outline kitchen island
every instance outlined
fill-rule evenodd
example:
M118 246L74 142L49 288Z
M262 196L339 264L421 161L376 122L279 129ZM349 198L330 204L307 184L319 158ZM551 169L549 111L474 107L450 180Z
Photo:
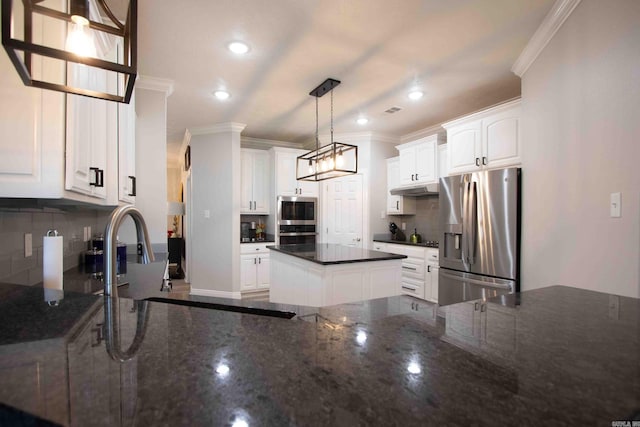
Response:
M271 250L270 261L270 301L276 303L294 304L319 307L391 296L401 295L401 260L407 256L334 244L303 244L301 245L284 245L268 246Z
M0 284L0 425L24 425L34 419L64 425L231 425L236 422L250 426L273 425L416 425L478 426L609 425L616 420L629 420L640 415L640 300L559 286L515 294L484 302L479 300L484 336L473 338L473 302L445 307L446 320L436 315L436 306L404 295L324 308L299 307L296 317L287 319L151 302L145 307L127 298L110 300L119 307L118 323L103 314L108 305L104 297L66 292L58 307L46 304L42 288ZM135 335L143 337L125 362L109 355L115 336L112 327L121 332L119 347L128 349ZM277 311L282 305L261 303Z

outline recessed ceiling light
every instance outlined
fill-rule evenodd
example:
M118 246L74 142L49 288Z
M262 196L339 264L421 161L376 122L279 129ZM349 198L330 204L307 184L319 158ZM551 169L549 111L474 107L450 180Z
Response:
M246 43L238 41L235 41L228 44L228 49L232 52L238 54L244 54L248 52L249 51L249 47Z
M417 100L423 97L423 92L418 90L414 90L410 92L409 91L408 97L413 100Z
M356 120L356 121L359 125L363 125L367 124L369 120L365 117L361 117Z
M220 100L225 100L229 98L230 96L229 92L223 90L219 90L214 92L215 97Z

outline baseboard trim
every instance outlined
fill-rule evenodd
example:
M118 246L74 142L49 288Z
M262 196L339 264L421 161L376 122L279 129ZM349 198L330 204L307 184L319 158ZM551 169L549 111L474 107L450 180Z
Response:
M205 289L200 289L191 287L190 295L194 295L214 297L236 299L241 299L241 292L224 291Z

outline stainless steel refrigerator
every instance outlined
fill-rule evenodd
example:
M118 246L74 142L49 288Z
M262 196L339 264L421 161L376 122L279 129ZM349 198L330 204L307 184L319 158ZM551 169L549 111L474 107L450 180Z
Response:
M440 220L440 228L443 234L440 240L439 255L439 305L447 305L468 300L485 299L507 293L519 292L520 200L521 168L508 168L498 170L486 171L441 178L439 192Z

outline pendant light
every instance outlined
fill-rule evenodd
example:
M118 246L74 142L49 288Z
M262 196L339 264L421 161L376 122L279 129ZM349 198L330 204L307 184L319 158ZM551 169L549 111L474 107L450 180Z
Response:
M357 146L334 141L333 114L333 89L342 82L334 79L329 78L309 93L316 98L316 121L315 140L316 148L298 157L297 162L296 174L297 180L312 181L319 181L353 174L357 174L358 150ZM331 92L330 143L320 148L318 128L318 99L329 92Z
M126 19L123 23L114 15L104 0L70 0L68 9L59 10L34 0L22 1L2 0L2 43L24 84L29 86L129 104L137 73L137 0L129 0ZM117 85L103 91L84 86L72 76L78 68L80 63L89 69L97 69L107 72L106 81L117 81ZM109 51L109 59L102 57L105 50Z

